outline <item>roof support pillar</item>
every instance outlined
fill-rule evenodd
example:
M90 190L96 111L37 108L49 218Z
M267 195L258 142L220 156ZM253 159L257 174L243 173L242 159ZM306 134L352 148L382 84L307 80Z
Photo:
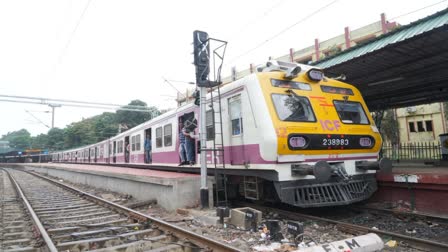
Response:
M314 44L315 50L316 60L314 61L319 61L320 59L320 55L319 48L320 50L319 45L319 41L316 37L315 42L315 46Z
M351 46L350 30L349 27L345 27L344 31L345 45L345 49L349 49Z
M381 21L382 33L385 34L388 32L387 23L386 17L385 13L382 13L381 16Z

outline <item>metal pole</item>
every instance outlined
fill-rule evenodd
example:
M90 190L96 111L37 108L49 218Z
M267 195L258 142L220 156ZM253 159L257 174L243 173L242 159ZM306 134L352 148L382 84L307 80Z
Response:
M209 208L209 191L207 185L207 170L206 155L206 151L201 151L200 155L201 169L201 186L200 190L201 206L203 208ZM200 87L200 128L199 132L201 149L206 149L206 87Z
M52 109L52 122L51 127L53 130L54 126L54 119L55 107L50 105L50 106Z

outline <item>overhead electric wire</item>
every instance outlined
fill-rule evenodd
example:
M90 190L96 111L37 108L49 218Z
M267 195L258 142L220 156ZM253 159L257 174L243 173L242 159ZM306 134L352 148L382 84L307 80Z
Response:
M414 10L410 12L396 16L392 18L388 19L388 21L394 20L402 17L405 16L409 15L427 8L440 4L444 2L447 2L448 0L442 0L444 1L439 1L439 2L428 5L420 8L416 10Z
M27 112L29 114L39 122L48 128L50 128L50 126L49 126L42 121L31 113L30 111L26 110L24 111Z
M106 103L91 102L81 101L62 99L47 98L41 97L16 96L9 95L4 95L0 94L0 97L10 98L17 99L38 100L41 102L39 103L33 102L36 104L42 104L47 105L51 102L56 102L61 103L59 102L65 103L62 105L68 106L70 105L66 103L86 104L89 105L94 105L103 106L101 107L89 106L92 108L99 108L114 107L112 108L107 108L110 109L118 109L115 107L119 107L122 110L121 108L125 107L130 109L154 111L156 110L155 108L151 108L138 105L125 105ZM12 101L10 100L0 100L1 101Z
M256 50L267 43L276 38L297 25L303 22L332 5L338 1L340 0L333 0L333 1L323 6L311 13L306 16L295 23L285 28L279 32L260 43L256 46L241 54L228 61L227 65L250 53Z
M58 63L61 63L64 56L70 45L73 38L76 33L79 26L87 11L88 7L89 7L92 0L87 0L87 2L77 22L68 39L66 44L61 53L58 59Z
M142 112L147 112L153 114L157 114L155 110L153 109L138 109L119 107L114 108L112 107L107 107L88 105L67 104L61 104L59 105L70 107L90 108L96 109L115 110L133 111ZM44 105L48 105L48 103L44 103L35 101L24 101L14 100L0 99L0 102L5 102L22 103L35 104Z

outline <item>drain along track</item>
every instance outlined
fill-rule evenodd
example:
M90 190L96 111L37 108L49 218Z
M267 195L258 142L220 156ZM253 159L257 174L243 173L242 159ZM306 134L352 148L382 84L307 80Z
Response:
M61 251L65 250L74 251L214 251L239 251L238 249L178 227L171 224L95 196L59 182L33 173L26 173L22 171L7 169L21 193L22 199L30 208L29 212L45 241L46 247L40 251Z
M375 233L381 236L387 237L391 237L394 239L406 242L416 247L424 249L430 251L448 251L448 244L414 237L392 232L370 228L363 226L357 225L343 221L338 221L331 219L316 216L312 215L294 212L272 207L263 206L256 204L245 202L234 201L233 204L243 207L250 207L259 210L263 212L274 212L279 214L287 219L301 221L313 220L336 225L339 230L344 230L349 233L358 234Z

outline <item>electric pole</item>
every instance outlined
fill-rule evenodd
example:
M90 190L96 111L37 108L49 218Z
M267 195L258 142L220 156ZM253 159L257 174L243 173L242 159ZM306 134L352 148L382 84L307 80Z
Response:
M57 107L61 107L61 104L48 104L48 106L52 108L52 120L51 129L55 128L54 127L54 123L55 109Z

